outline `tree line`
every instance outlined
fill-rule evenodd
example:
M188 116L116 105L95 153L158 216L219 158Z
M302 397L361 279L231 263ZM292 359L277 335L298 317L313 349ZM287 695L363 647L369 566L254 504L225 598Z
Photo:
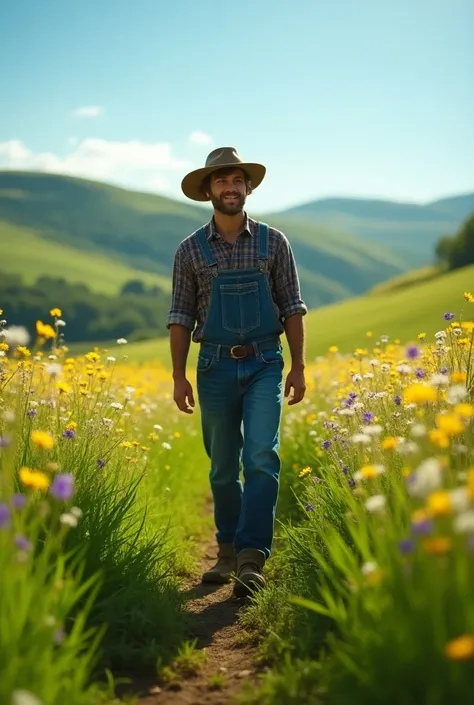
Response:
M52 308L59 307L66 325L60 329L67 343L80 342L101 342L124 338L130 341L142 340L161 336L166 333L166 318L169 306L169 295L158 287L146 288L140 280L132 280L124 284L117 296L109 296L90 290L85 284L68 282L64 279L47 276L40 276L34 284L28 285L23 282L21 276L0 272L0 307L3 311L2 318L7 319L9 325L24 326L28 331L33 341L36 337L36 321L41 321L46 324L54 323L49 313Z
M448 235L441 238L436 245L436 255L438 262L446 265L449 270L457 269L474 263L474 212L464 221L458 230L454 235Z

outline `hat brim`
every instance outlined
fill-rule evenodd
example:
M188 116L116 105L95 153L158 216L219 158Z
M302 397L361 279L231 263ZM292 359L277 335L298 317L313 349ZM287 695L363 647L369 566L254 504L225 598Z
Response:
M223 168L240 168L246 171L251 182L252 191L258 187L264 179L266 172L266 167L258 163L249 163L232 163L215 166L200 168L191 172L184 177L181 184L182 190L185 196L195 201L205 202L210 200L202 190L201 187L203 180L211 173Z

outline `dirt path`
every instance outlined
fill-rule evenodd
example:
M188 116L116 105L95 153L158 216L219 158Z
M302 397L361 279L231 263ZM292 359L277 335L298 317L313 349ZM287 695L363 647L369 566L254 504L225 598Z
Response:
M254 680L258 672L251 646L237 643L240 630L236 622L239 610L246 608L242 601L232 597L232 584L221 586L210 586L201 584L199 575L186 586L185 593L191 615L191 632L189 638L198 640L197 647L205 651L207 657L196 675L179 679L178 683L167 686L148 685L140 689L150 694L140 698L139 705L230 705L245 683ZM216 548L213 540L205 550L201 567L203 571L216 561ZM217 684L211 685L211 680L218 674Z

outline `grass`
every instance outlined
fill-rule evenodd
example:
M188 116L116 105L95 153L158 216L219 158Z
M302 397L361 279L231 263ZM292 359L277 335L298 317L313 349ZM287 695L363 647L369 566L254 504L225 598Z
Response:
M259 687L243 693L240 702L249 705L379 705L442 705L448 702L471 703L474 672L474 599L472 595L474 516L474 299L466 304L461 294L449 304L458 321L438 326L445 338L429 335L414 359L406 357L405 346L386 342L354 357L330 352L308 371L308 395L301 407L285 413L282 435L283 480L280 495L276 551L267 566L268 586L240 618L241 627L260 640L259 655L272 668ZM442 302L439 319L447 306Z
M411 286L395 289L389 288L379 293L373 293L311 311L306 318L308 360L313 360L327 351L334 344L343 352L350 352L386 334L405 342L416 340L418 333L425 332L429 337L442 327L442 313L458 307L459 296L470 289L474 280L474 265L425 280L415 280ZM169 366L169 341L165 338L126 345L126 351L123 347L110 345L109 354L120 355L126 354L130 360L138 361L157 360ZM194 364L197 353L197 346L193 344L190 353L190 365ZM372 332L372 338L367 338L366 332ZM288 351L285 344L287 360Z
M34 230L5 223L0 223L0 260L4 269L10 273L21 275L25 284L33 284L39 276L47 275L61 277L70 282L85 283L92 291L111 295L117 293L125 282L132 279L141 279L147 286L156 285L168 292L171 288L171 280L167 277L135 269L122 262L104 254L77 249L69 245L43 239Z

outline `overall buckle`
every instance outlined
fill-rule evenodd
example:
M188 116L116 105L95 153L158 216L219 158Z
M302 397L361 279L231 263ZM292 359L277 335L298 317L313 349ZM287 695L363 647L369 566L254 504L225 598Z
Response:
M247 353L245 347L241 345L235 345L230 348L230 354L231 358L236 359L242 359L246 357ZM235 352L236 349L243 349L243 354L238 356Z

